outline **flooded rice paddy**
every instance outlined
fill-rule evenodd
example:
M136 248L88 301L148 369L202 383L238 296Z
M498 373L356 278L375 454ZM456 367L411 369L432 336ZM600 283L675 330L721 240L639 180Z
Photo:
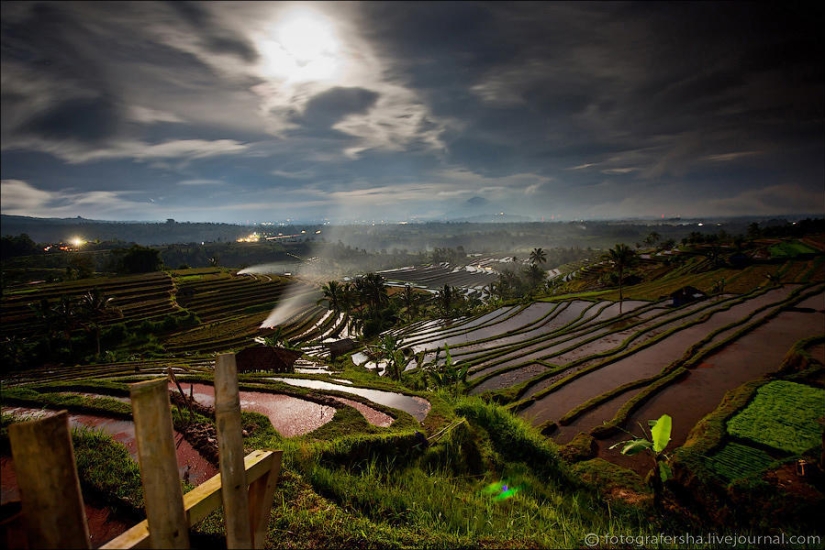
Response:
M336 410L332 407L285 395L244 390L239 392L240 406L242 410L257 412L268 417L276 431L286 437L293 437L307 434L319 428L332 420ZM194 398L198 403L208 406L214 406L215 399L213 386L205 384L192 384L184 382L180 384L188 396L191 391ZM170 382L170 390L176 389L174 384Z
M523 411L523 416L535 424L539 424L549 420L556 420L578 405L626 383L650 377L659 373L670 364L680 359L690 347L707 337L715 330L720 329L733 322L748 319L761 307L777 303L786 298L793 289L784 287L767 292L762 295L733 306L727 310L716 311L705 321L678 331L639 351L578 378L562 386L557 390L539 399L532 405Z
M408 413L421 422L425 419L430 409L430 403L421 397L411 396L393 392L341 385L318 380L314 380L279 377L272 377L267 380L277 381L297 386L319 390L337 391L355 394L374 402L388 407L398 409Z

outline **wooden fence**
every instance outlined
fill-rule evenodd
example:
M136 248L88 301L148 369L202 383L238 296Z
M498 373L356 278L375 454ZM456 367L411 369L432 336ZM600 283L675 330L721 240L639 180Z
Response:
M190 548L189 528L223 505L227 548L264 548L275 488L281 467L282 451L254 451L244 457L236 364L234 354L218 355L215 372L215 404L220 473L183 496L178 470L167 378L160 378L132 384L130 389L147 519L105 544L100 548ZM67 412L63 411L54 416L9 425L9 434L22 505L22 541L29 548L90 548L90 539L76 467Z

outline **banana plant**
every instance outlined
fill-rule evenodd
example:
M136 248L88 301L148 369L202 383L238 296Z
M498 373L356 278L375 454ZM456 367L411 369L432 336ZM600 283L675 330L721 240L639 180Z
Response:
M660 507L664 483L672 477L672 471L668 463L669 456L664 452L671 439L672 419L669 415L664 414L657 420L649 420L649 435L642 426L643 437L638 437L612 445L610 449L622 447L621 453L630 456L643 452L649 452L654 462L654 468L650 477L650 481L654 494L654 504Z
M429 379L433 381L436 387L452 387L454 398L458 395L460 385L465 384L468 372L469 364L459 367L454 363L449 350L449 346L445 344L445 351L446 357L443 369L439 364L439 360L440 350L437 351L434 361L428 364L425 368L428 375Z

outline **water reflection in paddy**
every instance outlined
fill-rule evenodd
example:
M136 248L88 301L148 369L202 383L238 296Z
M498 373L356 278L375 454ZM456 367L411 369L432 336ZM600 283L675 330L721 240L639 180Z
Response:
M425 419L430 409L430 403L421 397L404 395L399 393L335 384L319 380L274 377L267 379L310 389L338 391L355 394L382 405L407 412L421 422Z
M243 390L239 392L240 406L242 410L257 412L268 417L277 431L285 437L292 437L306 434L319 428L331 420L335 413L335 408L290 396L270 393ZM209 406L214 406L214 387L206 384L182 382L182 386L187 395L191 391L194 398L198 403ZM174 384L170 383L170 389L177 391Z
M134 461L138 462L137 445L135 437L135 426L132 420L117 419L94 415L69 413L68 420L71 428L88 428L102 431L119 443L125 446ZM182 434L176 431L174 432L179 474L182 479L188 470L188 480L194 485L198 485L218 473L218 469L208 461L184 439ZM3 407L3 413L17 416L27 420L55 414L56 411L21 407Z

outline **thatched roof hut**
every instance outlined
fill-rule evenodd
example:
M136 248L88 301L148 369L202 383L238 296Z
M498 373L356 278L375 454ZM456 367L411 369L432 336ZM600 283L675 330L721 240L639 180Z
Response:
M238 373L259 371L281 373L293 373L296 360L302 356L304 352L269 346L253 346L238 352L235 356Z
M324 346L328 349L333 360L337 357L356 348L357 346L356 342L349 338L344 338L336 341L325 343Z

